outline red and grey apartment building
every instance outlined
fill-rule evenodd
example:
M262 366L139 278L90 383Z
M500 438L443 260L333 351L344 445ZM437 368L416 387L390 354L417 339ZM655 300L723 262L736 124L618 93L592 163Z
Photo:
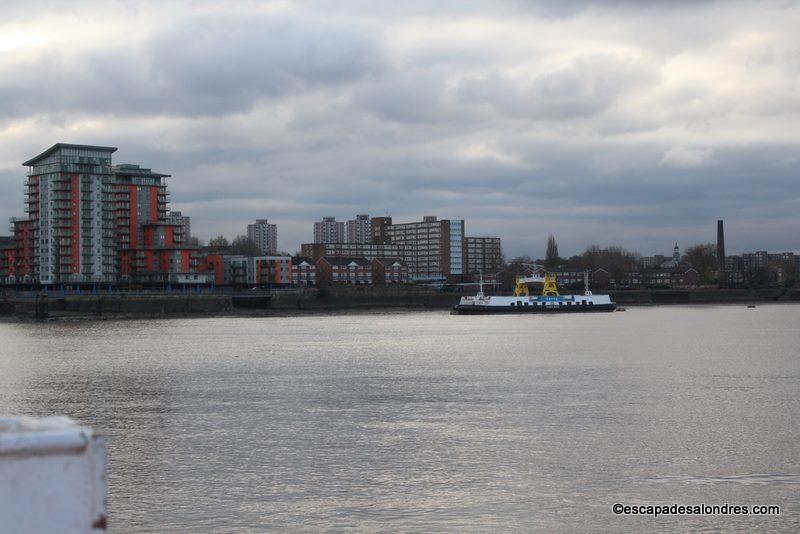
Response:
M293 268L291 256L287 255L251 256L226 254L218 252L208 252L201 255L201 260L197 268L199 272L203 273L209 283L217 285L250 285L290 285L292 281Z
M27 282L32 280L33 250L33 242L32 223L28 218L16 217L11 219L10 229L11 233L0 246L0 253L3 259L0 268L0 280L18 280Z
M8 277L10 268L13 265L15 249L13 238L12 236L0 236L0 282Z
M112 167L114 179L112 192L115 235L117 242L119 279L124 282L129 280L144 283L183 282L200 281L200 277L195 278L197 269L196 260L196 247L187 246L184 225L170 220L168 216L168 195L166 179L171 175L157 173L137 165L123 164Z
M112 147L58 143L37 156L23 163L28 169L25 194L27 218L12 218L13 248L6 283L31 282L45 285L54 284L111 283L122 281L150 282L199 281L193 264L191 247L184 246L180 225L167 222L168 209L165 176L134 165L112 166L112 155L117 149Z

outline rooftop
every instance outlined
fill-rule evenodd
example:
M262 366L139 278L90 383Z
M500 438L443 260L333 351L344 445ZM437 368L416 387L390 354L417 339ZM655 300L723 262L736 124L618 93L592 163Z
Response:
M164 177L171 177L171 175L153 172L150 168L145 168L135 164L120 164L112 166L112 170L115 174L127 176L137 176Z
M370 262L363 257L330 256L325 256L320 259L324 260L331 265L347 266L353 263L360 266L371 266Z
M375 257L372 261L376 261L384 265L392 265L396 263L402 266L406 265L405 261L401 258L397 257Z
M40 154L22 163L22 166L31 166L40 160L46 157L56 151L62 149L67 149L88 150L112 153L116 151L117 147L112 147L92 145L86 145L63 143L57 143Z

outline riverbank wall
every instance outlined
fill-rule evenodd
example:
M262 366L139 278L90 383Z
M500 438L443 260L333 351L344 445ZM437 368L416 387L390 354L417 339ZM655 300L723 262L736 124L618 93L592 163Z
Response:
M5 306L0 305L0 313L40 319L50 318L84 316L94 317L124 315L151 317L173 315L218 314L229 312L233 310L232 302L230 296L205 295L182 295L134 296L120 295L118 296L71 296L59 298L44 297L4 302Z
M341 287L331 287L313 294L297 295L281 295L273 296L270 308L277 311L304 310L310 311L385 308L449 309L459 301L461 294L457 293L440 292L428 287L392 287L345 286Z
M665 290L630 290L608 291L614 301L622 305L648 305L671 304L715 304L736 303L775 302L800 302L800 289L701 289Z
M401 308L410 309L448 309L457 303L462 293L441 292L429 287L392 287L344 286L290 293L262 294L257 293L153 295L73 295L61 297L40 297L15 300L11 299L0 301L0 315L43 319L48 318L133 316L138 317L238 315L267 315L272 314ZM690 290L632 290L610 291L613 300L621 305L720 304L771 302L800 302L800 289L770 289L758 290L736 289L694 289Z

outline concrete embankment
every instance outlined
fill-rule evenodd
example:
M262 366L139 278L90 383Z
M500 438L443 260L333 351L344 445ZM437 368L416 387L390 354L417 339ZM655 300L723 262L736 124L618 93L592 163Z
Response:
M248 315L345 310L361 310L391 308L447 309L457 302L460 295L452 293L442 293L427 287L388 288L351 286L345 287L268 295L255 292L237 292L230 294L208 295L192 294L170 295L86 295L44 296L0 302L0 315L12 315L38 319L55 318L117 316L148 317L205 315Z
M114 296L70 296L58 298L47 297L6 302L4 307L0 307L3 313L42 319L44 318L69 317L127 315L149 317L171 315L216 314L232 311L231 296L213 295L179 295L138 296L116 295Z
M231 294L131 295L127 294L105 295L70 295L62 297L47 297L0 301L0 315L36 318L103 317L152 317L175 316L252 315L304 313L344 310L363 310L397 308L416 309L448 309L458 302L461 293L440 292L428 287L380 287L346 286L270 295L241 292ZM696 289L692 290L627 290L610 292L613 300L622 305L711 304L768 302L800 302L800 289L730 290Z
M315 294L297 295L285 295L273 296L270 308L277 311L302 310L310 311L382 308L407 308L448 309L458 302L461 295L454 293L443 293L427 287L351 287L332 287Z
M613 300L619 304L630 305L688 304L713 304L767 302L771 301L786 302L800 302L800 289L763 289L759 290L751 289L689 289L685 290L632 290L610 291Z

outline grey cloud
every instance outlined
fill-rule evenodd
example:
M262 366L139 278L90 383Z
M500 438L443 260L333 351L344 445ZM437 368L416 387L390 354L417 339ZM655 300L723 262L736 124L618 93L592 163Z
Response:
M427 72L410 69L385 78L362 89L355 94L353 104L355 109L367 111L387 120L403 123L424 122L440 122L443 118L442 100L446 82L440 76L432 75Z
M0 63L0 98L4 103L0 116L17 117L39 113L88 112L126 116L147 115L215 115L247 111L261 99L281 97L353 81L381 68L381 41L367 29L305 19L268 16L228 17L196 18L180 21L148 39L141 45L125 48L118 44L105 49L72 53L51 48L33 58Z
M796 48L788 49L783 52L782 57L787 69L791 74L796 75L800 75L800 47Z
M280 96L326 84L336 84L356 79L381 66L380 44L372 34L358 28L337 27L330 24L277 17L247 18L232 17L225 19L202 19L183 24L156 37L150 45L153 77L181 93L219 96L250 101L260 95Z
M475 104L488 104L501 113L513 117L548 119L568 119L592 116L608 108L622 95L644 84L655 82L659 78L656 69L648 63L621 60L610 56L595 56L576 59L567 67L538 75L529 83L517 81L497 72L479 79L467 79L461 82L459 92L463 101Z
M714 4L716 0L649 0L645 2L638 0L511 0L501 2L494 0L474 0L467 2L460 0L406 0L402 2L376 2L372 0L341 0L333 4L324 0L315 0L310 3L320 10L337 11L343 8L372 16L393 17L411 17L442 16L455 14L482 15L489 13L499 16L519 17L532 15L555 19L571 17L586 11L608 11L617 13L638 12L660 12L694 7L705 4Z

